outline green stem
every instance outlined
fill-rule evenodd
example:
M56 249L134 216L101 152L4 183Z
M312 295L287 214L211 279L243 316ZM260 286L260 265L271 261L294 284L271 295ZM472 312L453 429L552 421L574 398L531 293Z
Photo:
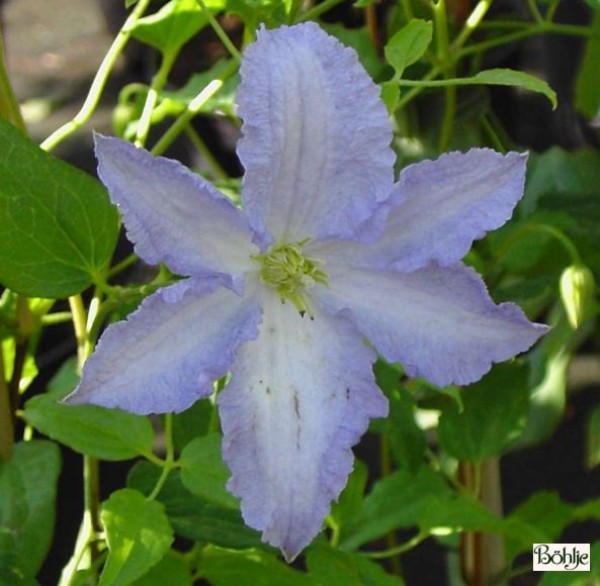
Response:
M71 321L72 317L71 313L67 311L63 312L58 312L47 314L41 317L40 321L43 326L48 326L61 324L66 322Z
M477 29L480 25L483 19L493 3L493 0L480 0L475 7L465 22L463 28L459 34L454 40L451 48L453 52L461 48L470 37Z
M460 59L466 56L486 51L506 44L510 44L529 37L542 34L561 34L591 38L597 36L587 27L576 25L571 25L551 23L545 23L532 27L530 26L518 31L475 44L460 50L456 57Z
M238 64L241 62L241 55L240 53L212 13L208 8L203 0L196 0L202 9L209 23L219 38L230 54Z
M345 0L324 0L322 3L318 4L309 10L302 14L297 18L296 22L302 22L312 20L316 20L320 16L339 4Z
M383 435L380 439L380 458L381 474L384 478L389 476L392 472L392 464L390 443L388 435ZM386 551L393 552L399 547L396 537L395 531L391 531L386 534L385 538L387 549ZM390 554L391 560L390 560L392 572L398 576L402 575L402 565L398 553L394 554Z
M537 23L544 23L545 21L541 13L540 12L535 0L526 0L530 12L532 16Z
M440 69L437 67L433 67L428 73L424 75L420 81L409 91L402 95L397 105L397 110L404 108L407 104L418 96L427 86L425 82L432 80L440 74ZM406 86L408 85L401 83L407 80L398 80L398 84Z
M454 85L472 85L475 83L469 78L451 78L453 79L435 80L410 80L406 79L402 80L398 80L398 85L402 87L410 87L426 89L426 88L443 87Z
M584 25L569 24L549 22L545 22L538 24L533 24L530 22L519 20L502 20L500 21L493 21L483 22L480 26L480 30L491 31L503 30L510 31L518 30L516 31L532 30L537 33L542 32L569 34L577 36L594 37L599 39L599 35L588 26Z
M447 9L445 0L438 0L432 5L435 25L437 49L437 58L442 65L445 78L452 77L455 72L455 68L451 58L450 52L448 30ZM453 132L456 113L457 99L456 86L450 85L445 88L445 98L444 113L440 131L438 147L439 153L448 150L451 140Z
M444 0L436 0L432 5L433 14L435 26L435 30L437 50L437 56L440 62L444 64L448 61L449 38L448 33L448 27L446 1Z
M95 76L87 96L82 107L73 119L59 128L41 143L41 148L49 152L66 138L74 133L90 119L98 104L108 79L118 58L122 52L130 37L132 29L137 21L146 10L151 0L138 0L134 9L125 22L105 56Z
M0 27L0 118L6 120L14 126L24 131L25 125L21 112L20 107L10 83L5 61L4 52L4 45L2 33L2 29Z
M494 149L502 153L506 153L507 150L502 140L496 131L492 123L487 115L483 115L481 123L484 131L493 145Z
M552 22L555 13L558 7L560 0L553 0L549 6L547 7L545 20L548 22Z
M167 82L168 77L178 52L168 52L163 55L161 65L158 71L154 76L151 83L138 124L136 132L135 145L140 147L145 145L151 125L151 120L154 109L158 100L159 93L163 88Z
M401 4L403 9L405 19L407 22L413 19L414 18L414 14L411 3L411 0L401 0Z
M495 26L502 27L523 29L509 34L463 48L457 53L452 54L453 59L457 61L467 56L483 52L489 49L535 35L548 33L580 36L591 38L595 36L593 32L588 27L576 25L568 25L549 23L532 27L526 23L513 22L495 23L482 23L482 27L491 28ZM459 79L434 80L441 72L441 67L435 66L420 80L399 80L398 85L413 88L401 96L397 106L398 110L404 107L424 90L430 87L443 87L447 85L471 85L475 83Z
M107 276L107 280L112 278L135 263L138 259L138 256L134 253L132 253L126 257L126 258L109 269Z
M90 456L84 455L83 465L84 471L84 508L86 513L89 517L91 524L91 534L94 538L89 543L90 549L91 565L98 559L99 553L96 537L102 532L102 528L99 515L100 511L99 478L99 463L97 459Z
M0 459L7 462L11 457L14 440L13 411L11 404L8 385L5 378L4 361L2 347L0 344Z
M479 27L481 31L498 30L520 30L529 29L533 26L534 27L539 26L527 21L523 20L501 20L499 21L492 21L482 22Z
M210 150L199 135L192 126L187 126L185 132L188 137L196 149L209 166L211 170L213 177L218 180L225 180L229 178L228 175Z
M201 109L206 102L220 90L226 80L232 76L238 69L238 64L233 60L222 72L220 76L207 85L190 103L187 108L175 121L150 151L155 155L161 155L183 131L194 117Z
M166 446L166 454L164 462L162 462L163 468L160 476L152 492L147 498L149 500L153 500L157 497L161 490L175 464L175 457L173 439L173 413L166 413L164 420L164 430Z
M29 302L27 298L21 295L16 295L16 311L18 323L18 328L15 340L15 353L11 378L9 382L9 390L11 405L14 412L19 406L20 383L27 355L29 343L34 330L33 318L29 306Z
M479 461L472 463L472 494L474 498L478 500L481 498L482 478L482 463Z
M457 107L457 95L456 86L453 85L446 88L445 91L445 103L444 114L441 126L438 147L438 152L444 152L449 149L454 129Z
M290 4L290 8L286 17L286 24L290 25L294 23L301 8L302 4L302 0L291 0Z
M86 568L92 568L99 555L97 544L97 536L101 533L99 483L99 464L97 459L84 454L83 465L84 505L84 517L73 556L63 572L65 579L65 584L70 584L80 566L84 550L89 548L89 560L86 560ZM93 319L97 312L98 300L96 296L90 306L89 315L86 311L81 295L73 295L69 300L77 346L77 354L78 358L77 369L80 374L85 362L92 351L93 345L89 339L88 335Z
M341 532L341 527L330 514L326 519L326 525L331 529L330 543L333 548L337 548L339 544Z
M403 87L430 88L440 87L457 86L480 85L490 85L485 81L481 81L476 78L448 78L443 80L400 80L397 82L399 86Z
M97 287L91 300L89 305L86 323L86 340L85 351L86 357L92 354L95 347L100 326L98 322L103 317L102 312L101 292L99 287Z
M157 456L153 453L152 452L149 452L142 454L144 458L148 460L148 461L161 468L165 467L164 466L164 460Z
M572 264L577 265L582 263L581 257L576 247L568 236L567 236L560 230L551 225L543 224L528 224L521 229L525 231L540 232L544 232L550 235L560 242L571 258Z
M393 548L387 550L375 552L359 552L365 557L372 559L383 559L400 555L414 548L430 536L428 532L420 532L408 541Z
M79 375L87 357L86 352L86 344L87 340L86 333L86 326L87 316L81 295L74 295L69 298L69 303L71 311L77 347L78 359L78 367Z

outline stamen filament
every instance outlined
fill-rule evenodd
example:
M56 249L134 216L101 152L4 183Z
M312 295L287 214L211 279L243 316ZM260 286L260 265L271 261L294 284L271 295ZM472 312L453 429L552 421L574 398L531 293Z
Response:
M302 249L310 240L306 239L295 243L286 243L273 245L267 253L253 256L252 258L261 264L260 276L264 283L277 291L283 301L291 301L303 316L305 312L313 316L306 294L306 290L318 284L328 286L328 275L319 266L324 264L323 261L305 256Z

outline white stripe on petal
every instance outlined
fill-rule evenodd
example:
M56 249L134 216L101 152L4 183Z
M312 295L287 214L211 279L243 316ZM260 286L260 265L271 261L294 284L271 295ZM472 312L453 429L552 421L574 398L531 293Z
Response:
M292 304L282 304L278 297L269 292L259 337L241 348L234 366L232 380L219 397L219 407L224 435L224 456L233 474L228 486L232 492L242 499L242 511L245 521L251 526L262 531L264 540L281 549L288 560L292 560L319 532L332 500L338 497L352 468L353 456L350 449L367 429L369 418L385 416L387 411L386 401L374 382L371 367L375 356L349 322L316 311L313 321L307 314L302 318Z
M377 87L362 68L354 51L343 46L312 22L259 33L258 40L246 50L241 69L242 82L238 91L239 112L244 122L238 153L244 166L243 201L252 226L265 239L296 241L333 235L350 237L369 220L378 203L388 198L392 186L394 155L390 148L391 127Z

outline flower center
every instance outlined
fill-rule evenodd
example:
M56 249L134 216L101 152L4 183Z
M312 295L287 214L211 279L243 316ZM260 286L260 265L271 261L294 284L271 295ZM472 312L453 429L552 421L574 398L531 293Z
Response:
M307 239L299 242L274 245L264 254L256 255L252 257L261 264L260 275L264 283L276 290L283 301L290 300L302 315L307 312L311 315L310 306L305 294L305 290L317 284L328 285L328 275L318 267L323 263L317 259L313 259L304 255L302 248L309 240Z

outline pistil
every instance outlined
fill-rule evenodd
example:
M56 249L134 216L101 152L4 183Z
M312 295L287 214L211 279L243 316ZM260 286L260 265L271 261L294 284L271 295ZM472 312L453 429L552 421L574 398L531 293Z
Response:
M260 276L264 283L277 291L283 301L291 301L302 315L306 313L312 316L311 309L305 291L317 284L328 286L328 276L320 267L324 262L305 256L303 248L310 240L304 240L296 243L285 243L273 245L265 254L257 255L251 257L261 264Z

